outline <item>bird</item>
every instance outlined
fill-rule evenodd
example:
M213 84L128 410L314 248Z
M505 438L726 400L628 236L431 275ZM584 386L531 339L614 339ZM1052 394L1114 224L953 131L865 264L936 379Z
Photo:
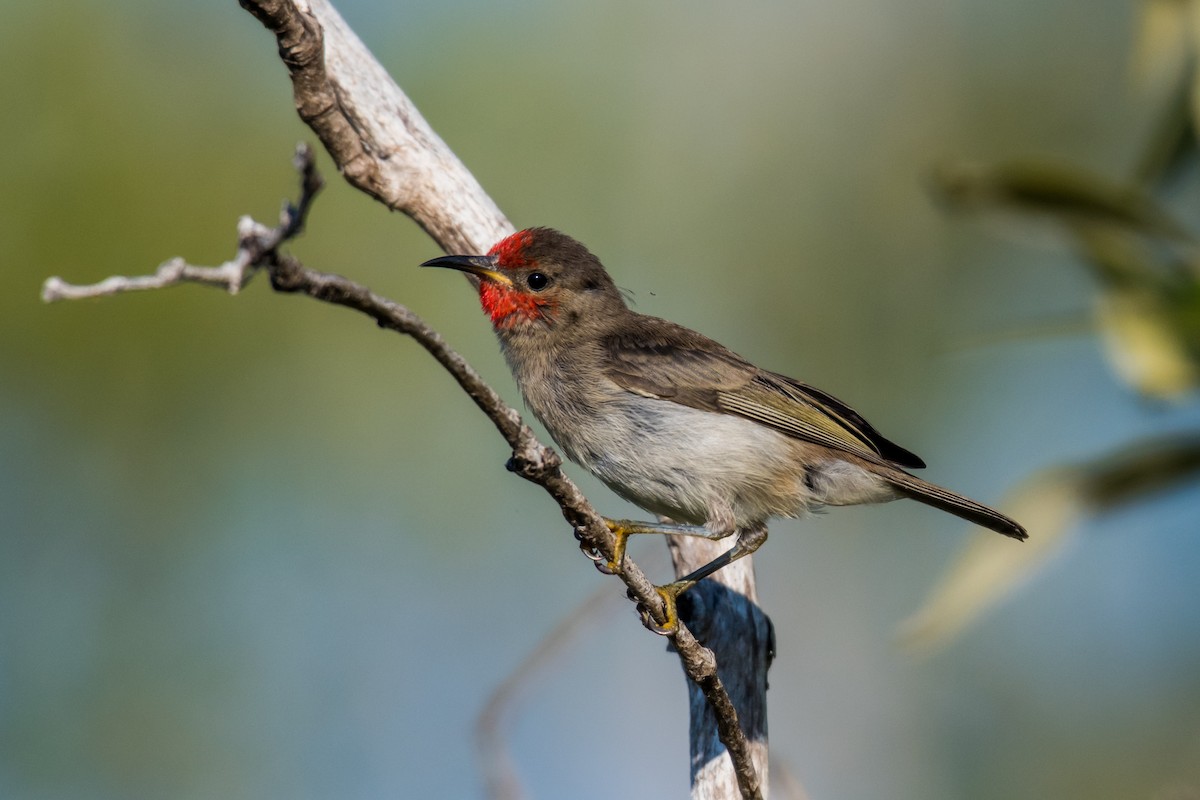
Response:
M526 404L568 458L588 470L616 494L660 519L656 522L603 518L615 539L614 557L599 564L605 572L620 573L629 536L637 534L681 534L716 539L737 535L733 548L677 581L655 587L664 602L665 622L646 624L667 636L678 630L677 597L724 566L757 550L766 539L768 519L800 516L824 507L876 503L907 497L1020 541L1029 535L1018 522L980 503L911 474L926 465L920 457L884 437L861 414L827 392L757 365L710 338L681 325L632 310L601 261L580 242L553 228L533 227L505 236L485 254L443 255L420 265L458 270L476 277L480 301Z

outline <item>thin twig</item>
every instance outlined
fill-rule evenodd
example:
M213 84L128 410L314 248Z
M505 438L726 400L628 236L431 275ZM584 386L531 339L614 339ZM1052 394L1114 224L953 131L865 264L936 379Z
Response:
M292 162L301 175L300 197L296 204L284 203L278 227L270 228L246 216L240 218L237 227L238 249L233 258L216 267L193 265L178 257L166 261L150 276L113 276L93 285L75 285L53 276L44 281L41 295L44 302L102 297L122 293L166 288L184 283L195 283L222 288L235 295L249 283L266 257L274 254L283 243L297 237L303 230L314 199L325 184L316 168L313 151L307 143L300 143Z
M506 717L510 716L520 697L535 686L546 671L550 662L576 640L584 627L612 609L617 598L603 586L580 603L562 619L493 691L476 721L476 742L480 757L487 797L491 800L525 800L526 794L505 743L503 728Z

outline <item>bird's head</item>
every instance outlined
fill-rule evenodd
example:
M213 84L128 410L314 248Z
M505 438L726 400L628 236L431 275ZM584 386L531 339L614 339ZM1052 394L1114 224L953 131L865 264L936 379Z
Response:
M486 255L448 255L424 262L421 266L451 268L478 276L481 304L499 333L561 328L619 313L625 310L623 298L599 260L583 245L565 234L549 228L531 228L514 233L495 244Z

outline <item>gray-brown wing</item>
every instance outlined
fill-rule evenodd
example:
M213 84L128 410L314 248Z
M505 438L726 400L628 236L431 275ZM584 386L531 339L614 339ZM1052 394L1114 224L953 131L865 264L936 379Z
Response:
M642 395L671 401L708 411L721 411L717 401L719 392L735 391L749 383L757 373L757 368L718 343L691 330L657 318L641 316L622 332L611 334L605 341L609 378L627 390Z
M735 391L718 393L718 408L723 411L740 415L769 426L794 437L853 454L871 461L882 461L878 446L862 431L854 427L841 417L831 415L825 406L811 401L798 393L786 392L765 374L760 374L747 385Z
M738 415L773 428L788 435L873 460L889 461L904 466L925 466L918 457L881 436L865 419L836 398L778 374L763 371L718 343L691 330L653 317L642 317L625 332L611 335L605 342L609 362L608 377L628 391L701 409Z

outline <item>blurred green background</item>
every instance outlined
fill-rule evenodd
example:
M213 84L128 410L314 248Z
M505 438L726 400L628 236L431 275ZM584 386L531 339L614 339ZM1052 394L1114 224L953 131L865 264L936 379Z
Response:
M487 422L421 350L343 310L272 293L262 280L236 298L198 287L47 306L37 296L49 274L81 282L147 272L172 255L212 264L231 256L238 214L270 221L296 184L288 161L296 141L314 139L296 118L273 38L234 3L8 3L0 27L0 257L7 288L0 296L0 797L17 799L482 797L472 729L490 694L552 628L598 589L623 594L580 557L556 509L540 491L503 471L507 453ZM834 392L931 464L927 477L993 504L1037 470L1098 457L1146 436L1174 437L1200 428L1195 393L1168 401L1146 399L1116 377L1095 334L1007 339L997 333L1086 313L1096 285L1055 226L947 214L929 198L929 170L946 159L1059 158L1117 181L1137 162L1165 95L1131 79L1131 54L1144 7L1128 0L574 3L346 3L343 14L517 225L554 225L587 242L642 310L697 327L758 362ZM1200 798L1200 497L1194 484L1084 521L1064 553L940 651L920 659L896 646L896 633L972 534L958 520L909 503L777 523L758 563L760 594L779 636L770 694L772 769L791 772L814 798ZM678 664L618 601L534 680L504 726L515 764L533 797L684 797L688 777L685 693ZM320 153L329 183L295 252L311 266L347 274L425 315L515 404L517 397L485 320L464 282L414 267L439 251L414 225L345 186ZM1163 192L1185 226L1200 214L1200 175L1190 163ZM603 512L632 513L604 489L573 470ZM637 542L632 556L667 575L661 542Z

